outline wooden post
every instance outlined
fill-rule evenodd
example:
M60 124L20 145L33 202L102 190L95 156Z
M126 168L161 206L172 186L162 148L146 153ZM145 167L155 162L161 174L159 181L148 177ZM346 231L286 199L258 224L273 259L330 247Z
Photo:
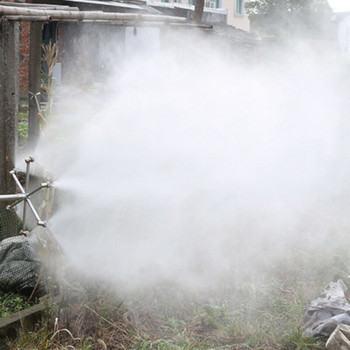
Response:
M204 0L196 0L195 7L194 16L193 20L195 24L201 24L204 8Z
M9 173L15 166L15 157L17 141L18 104L19 92L19 80L18 76L19 68L19 22L10 22L0 18L0 194L15 193L16 188L13 180ZM6 202L0 205L5 206Z
M30 27L30 41L29 64L29 104L28 127L28 141L30 149L35 148L38 138L40 134L40 128L38 116L38 112L36 101L32 94L40 93L41 73L41 51L42 35L41 22L31 22ZM40 96L38 96L39 102L40 100Z

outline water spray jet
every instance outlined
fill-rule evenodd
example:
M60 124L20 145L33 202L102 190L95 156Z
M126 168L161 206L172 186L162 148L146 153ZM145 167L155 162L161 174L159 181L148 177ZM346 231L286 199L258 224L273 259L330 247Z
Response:
M38 226L47 227L47 222L41 219L30 198L34 194L44 188L51 188L51 182L44 182L38 187L29 193L30 171L30 164L35 160L31 157L25 158L26 166L26 174L25 187L23 187L18 178L16 169L11 170L10 173L17 186L21 193L0 195L0 201L9 201L16 200L6 208L10 210L13 209L19 204L23 201L23 212L22 221L23 229L25 226L26 219L27 205L28 205L30 209L36 220ZM28 232L22 229L21 234L27 235Z

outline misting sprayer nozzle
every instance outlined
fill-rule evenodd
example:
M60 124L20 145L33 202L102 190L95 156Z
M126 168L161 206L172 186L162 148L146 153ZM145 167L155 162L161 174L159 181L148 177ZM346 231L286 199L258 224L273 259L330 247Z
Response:
M37 222L38 226L46 227L47 226L47 222L45 221L39 221Z
M50 188L52 186L50 182L44 182L46 183L41 183L41 188Z

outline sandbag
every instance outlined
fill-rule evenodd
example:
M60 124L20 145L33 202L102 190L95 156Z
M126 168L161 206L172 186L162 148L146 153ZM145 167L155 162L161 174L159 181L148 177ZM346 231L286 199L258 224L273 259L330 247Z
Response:
M32 247L34 246L32 241L37 239L34 237L17 236L5 239L0 242L0 290L7 292L15 292L30 295L38 282L41 269L42 266L38 251ZM44 288L43 281L41 281L38 286L38 292L42 293Z
M12 210L5 209L1 209L0 212L0 241L9 237L12 237L18 235L20 230L20 223L16 213Z

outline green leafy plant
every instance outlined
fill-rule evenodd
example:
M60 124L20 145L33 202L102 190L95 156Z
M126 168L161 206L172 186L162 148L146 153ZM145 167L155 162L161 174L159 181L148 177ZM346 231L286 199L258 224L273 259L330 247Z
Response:
M21 124L18 124L18 135L20 139L27 139L28 137L28 124L23 123L19 123Z
M10 293L0 293L0 317L4 317L8 316L13 313L24 310L32 305L28 302L26 297L23 296L18 294Z

